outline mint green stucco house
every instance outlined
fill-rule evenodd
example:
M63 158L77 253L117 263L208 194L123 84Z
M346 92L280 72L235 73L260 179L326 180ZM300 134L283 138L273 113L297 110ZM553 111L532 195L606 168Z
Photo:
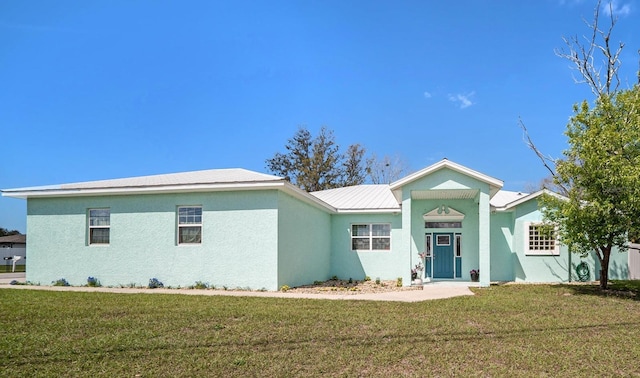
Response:
M412 269L419 265L425 268L416 272L425 282L443 280L471 281L471 270L480 270L480 286L488 286L492 281L561 282L576 279L575 266L584 260L590 268L590 279L596 279L598 268L593 257L570 256L566 248L539 232L541 217L537 200L542 192L526 194L501 190L503 182L445 159L389 185L363 185L306 193L279 177L238 169L224 169L17 189L3 190L3 196L27 199L28 261L27 280L46 284L64 277L73 285L84 285L90 275L105 285L146 285L150 278L157 278L168 286L189 286L200 280L218 286L278 290L282 285L297 286L332 277L362 279L366 276L388 280L402 278L405 285L412 283ZM626 278L628 273L626 252L612 255L610 278Z

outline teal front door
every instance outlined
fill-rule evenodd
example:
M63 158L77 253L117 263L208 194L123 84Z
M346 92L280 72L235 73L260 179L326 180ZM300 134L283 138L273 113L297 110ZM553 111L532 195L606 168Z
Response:
M434 233L433 254L433 278L454 278L454 252L453 233Z

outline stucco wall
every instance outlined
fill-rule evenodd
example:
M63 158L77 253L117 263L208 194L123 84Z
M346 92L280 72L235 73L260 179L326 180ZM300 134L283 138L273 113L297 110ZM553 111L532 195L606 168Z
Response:
M368 276L373 280L377 278L384 280L393 280L406 275L410 268L409 254L402 247L402 231L401 216L397 214L333 214L332 219L331 230L331 268L330 275L343 279L351 278L361 280ZM391 251L374 251L360 252L351 250L351 224L365 224L368 223L391 223Z
M538 208L537 200L532 200L518 206L514 214L515 219L514 238L514 281L539 282L567 282L571 272L571 280L575 282L578 278L575 269L577 265L584 261L590 266L590 280L598 280L600 267L594 252L583 257L574 253L569 258L569 252L567 246L561 246L559 256L545 256L525 255L524 246L526 235L525 222L538 222L542 220L542 215ZM612 252L609 269L609 279L628 279L627 252L618 252L617 250Z
M519 282L566 282L569 278L568 259L568 249L564 246L560 246L560 254L556 256L549 256L527 255L525 252L525 243L528 237L528 230L526 227L526 222L539 222L543 219L541 213L538 209L538 204L535 199L519 205L515 210L514 215L514 237L513 241L514 259L514 281Z
M292 287L324 280L330 278L331 220L330 216L327 212L295 199L284 193L279 193L278 202L279 206L278 225L278 288L285 284Z
M150 278L157 278L167 286L187 286L199 281L226 286L277 289L277 191L272 191L231 192L95 197L28 199L27 216L29 267L26 280L47 285L60 278L65 278L73 285L85 285L88 276L96 277L104 285L147 285ZM201 205L203 209L203 224L202 245L176 245L176 210L179 205ZM87 209L109 207L111 211L111 236L109 246L87 246Z
M514 263L513 240L513 213L506 213L495 213L491 215L491 277L493 281L514 281Z

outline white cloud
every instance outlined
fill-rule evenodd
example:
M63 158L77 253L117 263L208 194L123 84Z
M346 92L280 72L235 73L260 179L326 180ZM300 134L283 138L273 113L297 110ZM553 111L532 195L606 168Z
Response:
M631 12L631 6L629 3L623 4L616 0L611 0L611 1L602 5L604 13L608 16L614 15L615 16L628 16Z
M424 97L428 99L432 97L432 94L429 92L425 91L424 93Z
M457 94L453 95L449 94L448 97L450 101L454 102L459 103L460 107L460 109L464 109L474 105L474 103L471 99L475 94L475 92L473 91L466 94Z

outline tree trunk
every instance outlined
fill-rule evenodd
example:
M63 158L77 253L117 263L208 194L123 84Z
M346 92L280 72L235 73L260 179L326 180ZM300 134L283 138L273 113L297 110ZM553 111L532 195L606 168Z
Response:
M608 286L608 277L609 263L611 251L611 245L606 247L602 247L601 250L602 254L602 258L600 258L600 254L597 255L600 261L601 266L599 283L602 290L606 290Z

